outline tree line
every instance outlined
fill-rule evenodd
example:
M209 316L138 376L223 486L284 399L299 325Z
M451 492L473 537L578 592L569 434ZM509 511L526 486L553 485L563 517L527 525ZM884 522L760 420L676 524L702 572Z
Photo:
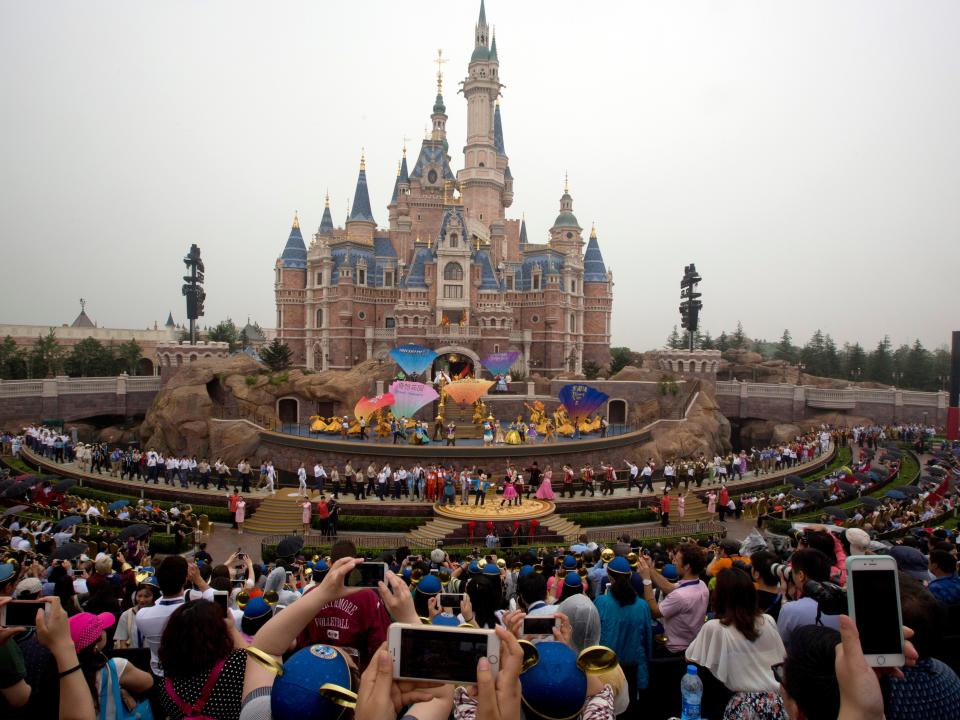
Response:
M85 338L69 348L62 345L51 328L46 335L39 335L31 346L21 348L9 334L0 343L0 379L9 380L42 378L60 375L75 377L92 377L115 376L124 372L135 376L143 350L134 339L122 343L105 345L95 338Z

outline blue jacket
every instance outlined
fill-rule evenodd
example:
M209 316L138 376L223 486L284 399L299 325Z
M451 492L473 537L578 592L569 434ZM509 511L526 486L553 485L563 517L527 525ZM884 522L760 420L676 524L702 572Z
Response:
M611 593L599 595L595 601L601 624L600 644L615 651L621 666L637 665L637 689L647 689L649 679L648 662L652 654L652 641L651 612L646 601L638 597L632 605L621 607Z

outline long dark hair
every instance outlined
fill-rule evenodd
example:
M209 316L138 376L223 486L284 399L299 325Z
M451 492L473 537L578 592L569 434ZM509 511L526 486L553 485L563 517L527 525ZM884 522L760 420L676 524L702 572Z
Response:
M177 677L203 677L219 661L227 658L234 648L233 641L225 623L222 609L214 603L204 599L185 603L171 614L162 635L158 656L166 676Z
M107 659L102 651L95 649L100 637L98 639L83 649L78 654L78 660L94 701L95 709L99 710L99 690L97 686L96 679L97 673L106 665Z
M466 592L470 599L475 616L475 621L479 628L494 628L497 624L496 610L499 609L502 591L498 579L494 580L490 576L480 575L469 580L466 587Z
M637 600L638 596L630 581L630 575L624 573L608 572L609 584L610 593L621 607L625 607L633 604Z
M74 587L73 580L70 576L64 575L57 580L54 587L54 595L60 598L63 609L67 612L68 616L76 615L80 611L76 601L76 592Z
M715 590L715 615L725 627L732 625L748 640L752 642L759 638L758 621L761 614L758 607L757 594L751 576L737 566L722 570L717 576Z

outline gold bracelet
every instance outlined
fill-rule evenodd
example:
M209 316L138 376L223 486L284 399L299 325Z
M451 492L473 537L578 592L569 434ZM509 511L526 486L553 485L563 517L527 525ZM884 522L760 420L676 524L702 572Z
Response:
M283 675L283 665L269 654L262 650L252 646L244 648L249 657L262 666L279 676Z

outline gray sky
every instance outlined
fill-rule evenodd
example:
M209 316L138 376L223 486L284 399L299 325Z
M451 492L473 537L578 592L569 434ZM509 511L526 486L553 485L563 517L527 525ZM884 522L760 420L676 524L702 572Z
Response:
M940 345L957 325L946 308L957 300L953 279L960 257L960 42L960 3L952 1L653 2L489 2L486 14L496 30L504 91L501 109L515 187L514 217L525 212L532 240L543 241L556 213L566 170L576 214L585 229L595 219L605 260L615 271L614 343L646 348L661 345L675 322L682 266L694 260L705 278L703 326L716 334L742 320L748 334L775 340L786 326L802 342L819 326L839 341L858 339L871 346L886 332L897 345L918 335L927 346ZM186 315L180 291L181 257L193 241L201 246L207 269L207 323L229 316L274 324L272 265L285 243L294 209L311 233L319 223L327 187L338 225L353 191L361 146L365 146L372 205L382 226L404 135L415 157L433 101L436 48L444 49L448 131L455 170L462 165L466 105L454 90L466 74L479 0L448 2L36 2L4 0L0 5L0 226L6 272L0 287L0 322L57 323L73 320L81 295L99 325L137 327Z

